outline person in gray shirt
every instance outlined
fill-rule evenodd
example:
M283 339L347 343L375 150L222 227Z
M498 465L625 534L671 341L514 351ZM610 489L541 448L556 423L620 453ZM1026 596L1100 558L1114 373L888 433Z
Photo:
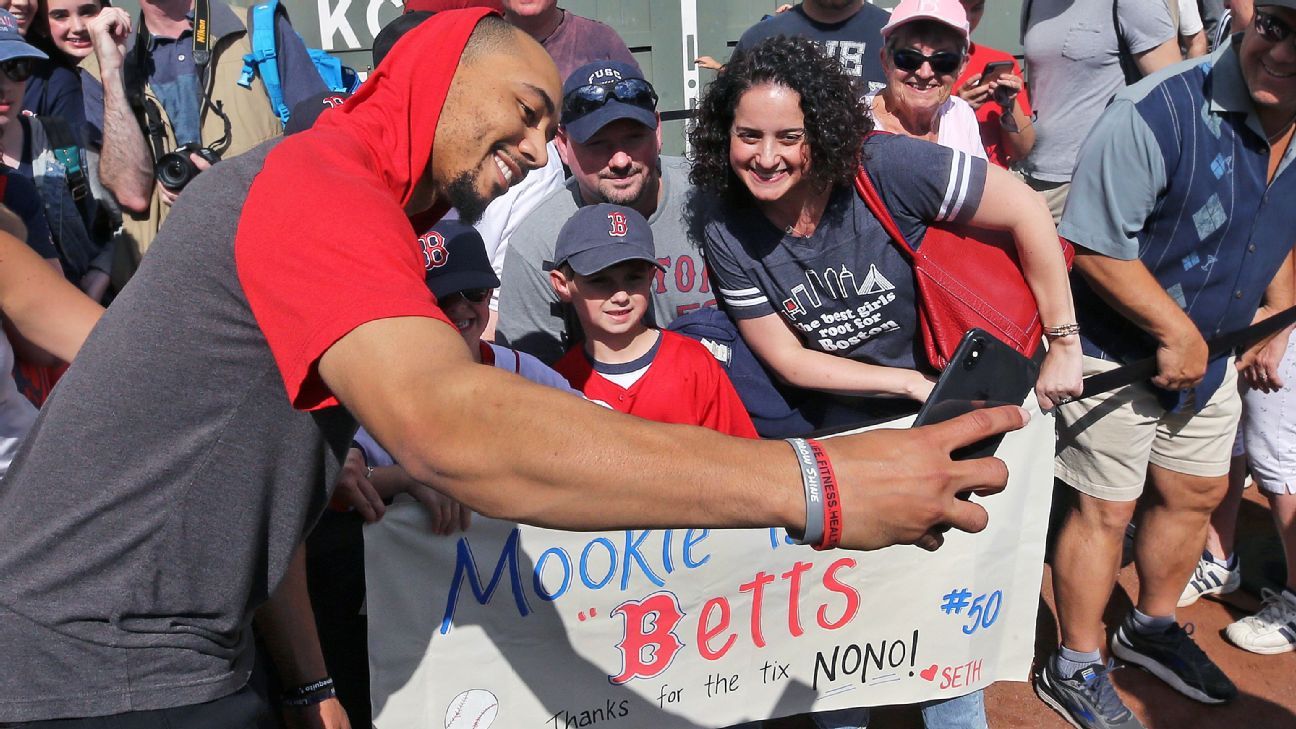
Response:
M1022 166L1027 182L1047 198L1056 223L1060 220L1071 175L1080 145L1111 98L1127 83L1127 71L1134 77L1148 74L1183 59L1178 46L1177 30L1164 0L1055 0L1027 0L1022 11L1022 39L1030 81L1031 102L1036 113L1036 144ZM1137 68L1122 68L1130 62Z
M703 257L688 237L684 215L689 186L685 159L660 155L661 140L655 92L635 67L614 61L597 61L578 68L565 82L562 122L556 139L559 152L573 174L565 188L554 192L514 231L501 278L497 340L552 364L581 338L577 321L565 315L549 281L548 264L552 261L559 229L580 206L606 202L635 208L650 222L660 269L652 288L652 314L654 325L663 329L684 312L715 304Z

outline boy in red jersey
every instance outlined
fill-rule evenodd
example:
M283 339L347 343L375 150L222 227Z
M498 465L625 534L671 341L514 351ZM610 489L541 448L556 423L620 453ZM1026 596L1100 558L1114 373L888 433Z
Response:
M657 262L649 223L637 211L623 206L600 204L580 208L564 225L559 234L551 282L561 301L572 306L586 336L583 343L574 347L555 364L555 369L590 399L601 402L618 411L661 422L698 425L736 436L756 437L754 426L722 367L702 345L684 336L650 327L644 321Z

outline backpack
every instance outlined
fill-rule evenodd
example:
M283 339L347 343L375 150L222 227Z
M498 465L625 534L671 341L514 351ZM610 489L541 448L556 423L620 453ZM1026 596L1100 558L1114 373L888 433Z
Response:
M251 40L252 52L243 57L244 65L238 84L245 88L249 88L253 79L259 74L273 109L283 124L287 123L291 115L291 110L286 104L277 61L275 25L275 16L280 10L279 0L265 0L249 9L248 24ZM359 86L360 80L355 70L342 64L340 60L323 50L308 47L307 52L329 91L351 93Z

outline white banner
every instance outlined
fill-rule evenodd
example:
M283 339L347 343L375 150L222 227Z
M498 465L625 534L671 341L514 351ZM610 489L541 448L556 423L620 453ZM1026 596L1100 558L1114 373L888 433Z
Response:
M838 550L822 553L788 543L782 530L636 530L602 533L559 532L476 517L468 532L450 537L433 536L420 506L402 502L365 533L372 699L377 728L557 729L572 727L717 727L814 710L905 703L961 695L999 680L1026 680L1031 661L1053 470L1053 418L1037 414L1027 428L1007 436L998 452L1012 473L1006 492L981 500L990 513L990 527L978 536L952 532L936 554L905 546L865 553Z

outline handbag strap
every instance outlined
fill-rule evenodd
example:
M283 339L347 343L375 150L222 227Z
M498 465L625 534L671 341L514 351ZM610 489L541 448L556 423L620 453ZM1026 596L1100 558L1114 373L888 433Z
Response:
M907 239L903 236L876 188L870 176L861 162L854 180L856 189L862 200L894 242L910 260L915 259L916 253Z

